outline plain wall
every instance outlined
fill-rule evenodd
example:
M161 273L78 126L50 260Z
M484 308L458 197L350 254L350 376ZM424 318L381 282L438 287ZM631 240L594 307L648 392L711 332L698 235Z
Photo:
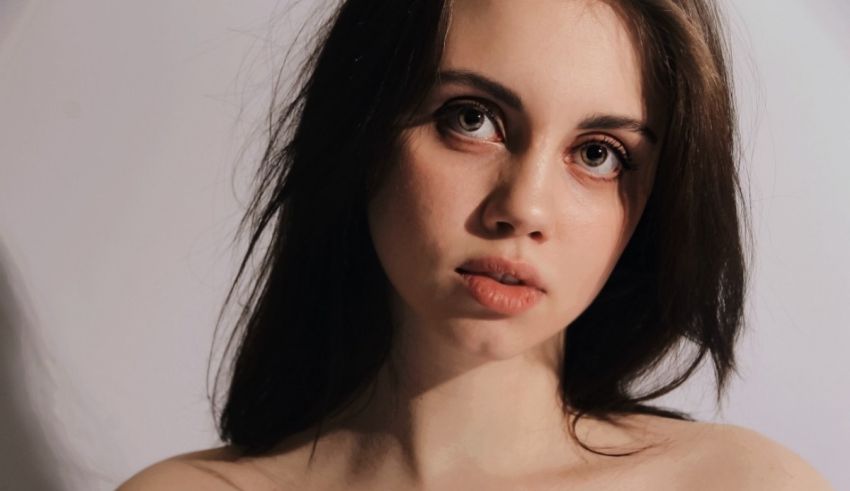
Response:
M216 318L240 251L229 249L231 236L247 196L245 184L263 140L252 132L265 113L274 75L292 33L301 23L303 8L287 15L288 2L201 0L139 2L0 0L0 394L0 489L111 489L141 468L168 456L217 444L206 394L207 364ZM748 426L798 452L840 489L850 489L850 356L850 269L846 252L850 247L848 136L850 132L850 5L843 0L747 0L728 6L744 147L744 176L753 218L755 261L748 307L749 330L740 345L741 376L733 382L723 412L715 410L710 395L710 378L703 376L664 401L694 412L698 417Z

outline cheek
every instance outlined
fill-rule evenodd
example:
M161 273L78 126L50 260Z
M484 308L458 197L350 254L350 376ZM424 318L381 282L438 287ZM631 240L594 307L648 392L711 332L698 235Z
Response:
M582 205L580 218L576 217L570 220L571 226L567 232L569 236L565 241L563 266L562 277L567 279L566 295L584 307L588 305L601 289L613 268L628 238L625 234L628 225L625 221L625 208L622 202L615 196L604 199L598 199L592 204Z
M394 167L385 180L382 187L371 202L369 208L369 225L371 235L378 257L391 279L398 274L407 274L404 258L409 255L418 255L423 246L417 236L422 216L428 214L428 210L420 209L421 203L412 196L411 183L403 174L401 169ZM397 274L390 274L400 269Z
M569 198L564 198L560 206L563 211L558 218L560 225L556 239L557 248L548 259L558 269L550 272L559 286L557 305L558 313L550 314L566 321L563 326L575 319L596 297L608 279L630 238L643 205L641 198L635 191L627 178L614 186L568 186Z
M444 263L453 252L449 245L453 238L464 231L464 220L463 212L468 206L462 201L468 199L469 193L464 191L462 180L451 175L450 168L440 156L421 145L415 145L416 153L403 149L379 191L369 205L369 226L376 252L388 277L402 297L413 303L426 302L428 295L432 299L439 295L436 271L447 271L454 266Z

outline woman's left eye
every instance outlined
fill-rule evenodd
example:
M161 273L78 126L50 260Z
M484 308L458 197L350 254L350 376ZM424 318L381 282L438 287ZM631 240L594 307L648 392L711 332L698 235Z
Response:
M617 142L609 141L603 139L589 141L580 145L577 150L579 163L589 169L591 173L596 174L603 179L612 179L617 177L622 170L631 170L633 167L629 154L623 146Z
M473 139L496 142L502 141L502 133L498 123L498 119L488 107L476 101L466 101L462 103L447 105L438 112L438 128L442 131L451 131Z

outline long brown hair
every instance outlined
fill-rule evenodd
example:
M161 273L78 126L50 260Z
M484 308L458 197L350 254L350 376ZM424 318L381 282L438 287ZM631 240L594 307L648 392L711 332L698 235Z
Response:
M446 0L346 0L319 32L314 50L302 67L300 85L270 119L269 142L257 176L255 193L241 224L249 230L248 248L224 305L231 303L242 280L250 280L247 297L224 351L234 359L219 366L212 398L216 414L219 382L224 371L229 388L217 421L220 438L251 456L267 452L290 435L315 427L317 442L323 422L344 410L372 384L388 357L394 333L387 301L391 287L374 252L366 221L366 206L387 169L405 115L414 114L436 78L451 7ZM644 62L644 82L655 103L663 106L667 126L653 190L636 230L600 294L585 311L566 328L561 387L563 406L570 412L610 420L614 415L644 413L687 419L686 413L652 406L649 402L683 384L707 356L713 362L718 402L734 365L734 345L741 327L746 278L741 231L746 230L738 178L735 116L720 20L715 6L708 0L611 1L628 21ZM691 358L675 369L657 370L668 354L692 346ZM246 268L254 256L261 256L258 271L249 279Z

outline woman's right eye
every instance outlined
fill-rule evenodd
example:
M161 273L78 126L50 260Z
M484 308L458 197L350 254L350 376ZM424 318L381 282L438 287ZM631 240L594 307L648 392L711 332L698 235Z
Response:
M473 101L468 101L461 103L455 103L442 108L438 117L438 128L442 131L451 131L465 137L483 141L498 142L503 140L502 133L498 123L498 119L489 108L480 103Z

